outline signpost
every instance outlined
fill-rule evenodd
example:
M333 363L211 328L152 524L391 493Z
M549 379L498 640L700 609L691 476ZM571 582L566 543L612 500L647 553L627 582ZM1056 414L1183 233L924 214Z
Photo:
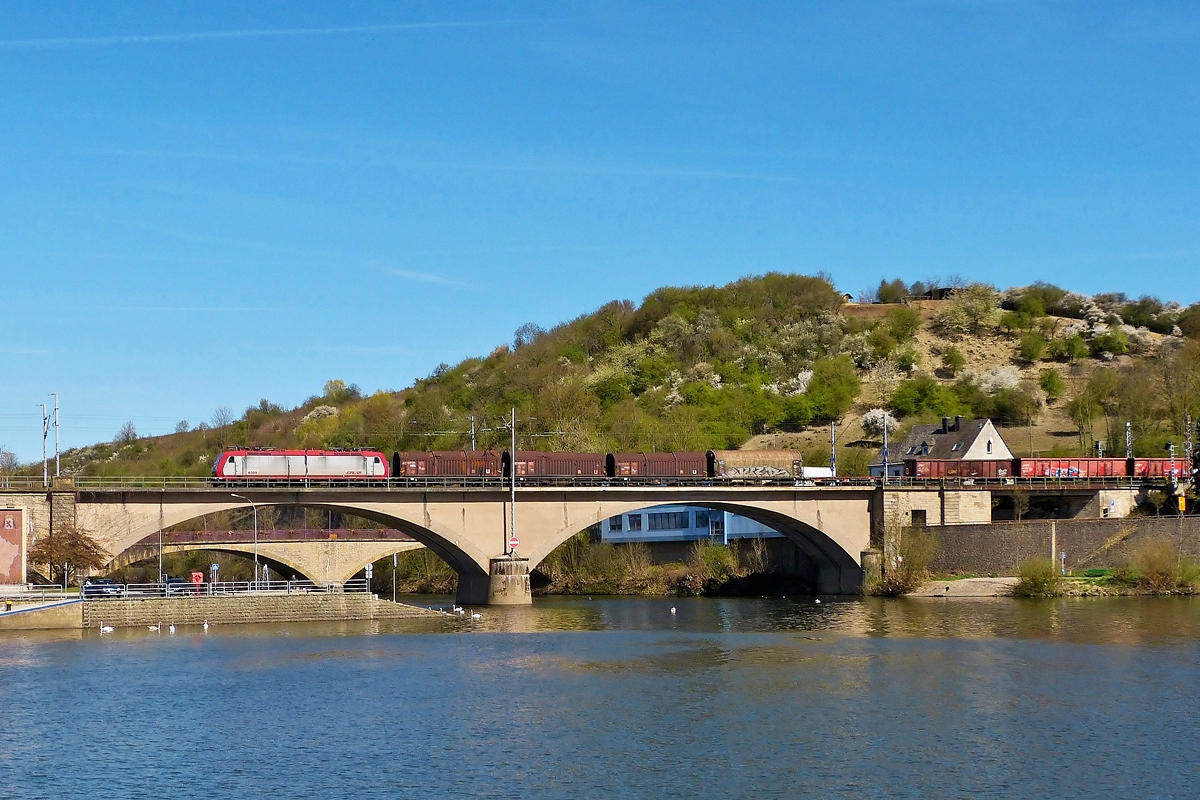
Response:
M519 539L515 534L509 537L508 543L510 551L515 551L519 545Z
M370 592L371 590L371 583L373 576L373 563L368 563L365 568L365 576L367 583L367 591Z

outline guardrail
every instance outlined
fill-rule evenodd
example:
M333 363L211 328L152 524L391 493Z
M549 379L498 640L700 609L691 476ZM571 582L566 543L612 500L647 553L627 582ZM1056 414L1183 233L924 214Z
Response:
M29 602L50 602L58 600L65 600L76 599L80 596L79 589L65 589L60 586L48 585L44 586L32 585L20 585L13 587L5 587L5 591L0 592L0 602L10 601Z
M105 600L167 598L187 598L260 594L271 594L275 595L365 593L369 592L369 582L365 579L352 579L340 582L330 582L299 580L285 581L234 581L195 583L186 582L172 583L144 583L116 584L100 583L86 584L79 590L85 600Z
M511 484L505 477L409 477L378 479L216 479L205 477L78 476L72 479L56 481L55 488L79 491L166 490L196 490L338 488L387 491L438 489L482 489L507 490ZM717 478L665 477L619 478L546 476L534 478L518 478L517 488L706 488L759 487L872 488L884 483L881 478L855 477L825 478ZM902 476L887 478L888 488L931 488L973 486L987 487L1064 488L1135 488L1167 485L1169 478L1104 478L1070 477L1021 478L950 477L919 478ZM44 490L40 478L0 478L0 489Z

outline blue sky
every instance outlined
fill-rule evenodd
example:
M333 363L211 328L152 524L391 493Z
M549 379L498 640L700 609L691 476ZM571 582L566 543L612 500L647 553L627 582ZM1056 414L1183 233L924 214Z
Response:
M1200 7L1193 3L984 2L639 4L635 3L96 3L6 4L0 14L0 313L5 321L0 347L0 442L28 460L40 456L40 404L52 390L62 397L64 447L110 439L127 418L145 435L208 419L219 405L240 411L263 396L291 407L337 376L364 389L401 388L445 362L490 351L527 320L549 327L619 297L637 300L661 284L719 283L770 270L829 273L850 293L897 275L912 280L955 274L1007 286L1045 279L1085 292L1151 293L1190 304L1200 297L1200 147Z

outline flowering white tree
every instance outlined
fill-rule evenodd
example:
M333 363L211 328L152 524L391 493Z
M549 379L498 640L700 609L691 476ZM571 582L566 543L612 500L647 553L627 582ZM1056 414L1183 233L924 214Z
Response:
M889 434L897 429L899 422L889 412L881 408L874 408L865 413L861 419L861 425L865 432L875 437L882 437L886 426Z

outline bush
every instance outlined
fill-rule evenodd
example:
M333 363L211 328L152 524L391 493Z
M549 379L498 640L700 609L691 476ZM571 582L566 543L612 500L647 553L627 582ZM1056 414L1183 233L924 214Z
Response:
M1053 340L1049 345L1049 354L1052 359L1063 361L1074 362L1089 355L1089 347L1081 335L1076 334L1071 336Z
M959 349L954 346L950 347L942 354L941 359L942 366L950 372L952 376L957 374L965 365L965 358Z
M921 326L921 318L918 312L907 306L902 306L889 311L884 318L884 324L890 334L897 342L902 343L909 341Z
M1027 561L1020 564L1018 570L1019 579L1014 589L1014 595L1025 597L1050 597L1062 595L1062 579L1058 568L1051 559L1045 558Z
M908 289L903 280L898 278L889 282L882 278L875 294L879 303L889 304L900 303L906 299L908 294Z
M1047 348L1047 341L1040 333L1034 332L1027 332L1021 337L1019 345L1019 353L1021 358L1025 361L1031 363L1041 360L1045 353Z
M908 527L901 531L898 543L893 553L885 554L883 574L876 585L866 587L866 593L879 596L897 596L913 591L929 578L929 567L937 553L937 541L933 533L927 529L919 527Z
M1039 377L1038 385L1046 395L1047 401L1052 402L1061 398L1066 390L1066 386L1065 381L1057 369L1049 368L1041 371Z
M922 415L945 416L953 416L959 413L962 409L954 393L930 377L920 377L900 383L890 400L890 407L902 416Z
M1181 558L1176 548L1168 539L1152 539L1140 543L1130 552L1126 565L1115 573L1115 577L1119 582L1156 593L1168 594L1177 591L1187 591L1194 588L1200 575L1200 565L1191 559Z
M699 539L695 544L692 551L692 565L703 579L722 582L737 575L739 571L739 566L736 552L726 545Z
M1091 349L1094 355L1100 355L1105 353L1113 355L1123 355L1129 351L1129 340L1125 333L1118 329L1113 329L1105 333L1095 336L1091 343Z

